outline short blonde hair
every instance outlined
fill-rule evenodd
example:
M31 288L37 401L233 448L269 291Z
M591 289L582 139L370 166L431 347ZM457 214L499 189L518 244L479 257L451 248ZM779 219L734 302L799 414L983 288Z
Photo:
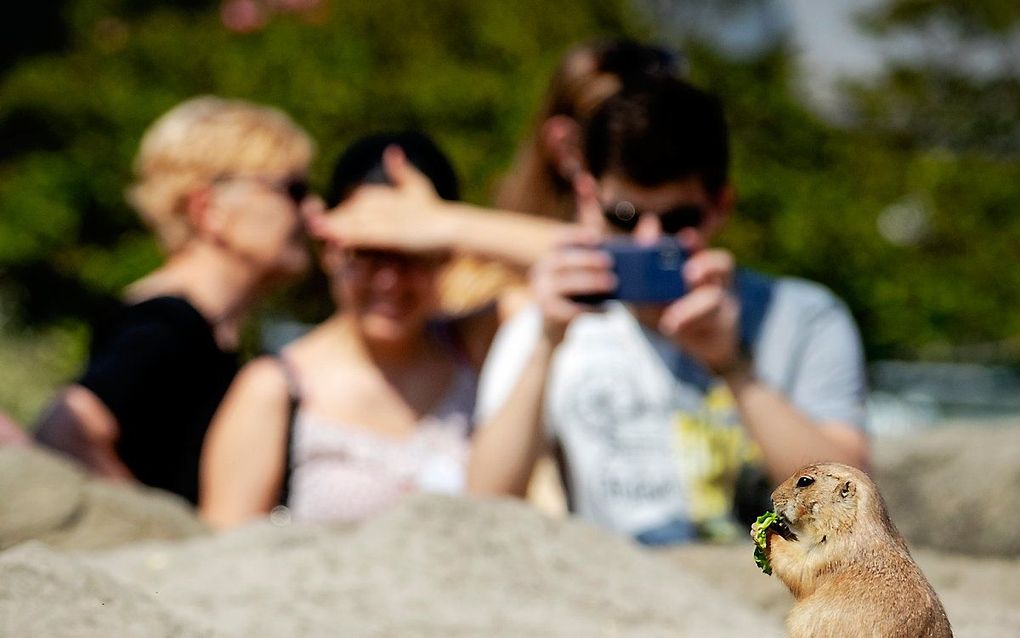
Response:
M183 102L156 120L144 134L134 164L135 181L126 194L128 200L155 234L165 251L172 253L180 249L192 236L193 230L185 210L186 196L195 188L226 174L244 173L286 175L306 172L314 152L314 144L309 135L280 110L239 100L229 100L211 96L201 96Z

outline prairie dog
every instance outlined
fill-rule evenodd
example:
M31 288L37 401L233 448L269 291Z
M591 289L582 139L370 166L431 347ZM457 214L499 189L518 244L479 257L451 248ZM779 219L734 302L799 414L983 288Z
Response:
M906 544L890 520L883 499L871 479L858 469L832 462L806 466L779 486L771 496L781 525L768 527L766 551L775 575L788 587L797 601L785 621L790 638L858 637L909 638L952 638L951 626L939 598L909 553Z

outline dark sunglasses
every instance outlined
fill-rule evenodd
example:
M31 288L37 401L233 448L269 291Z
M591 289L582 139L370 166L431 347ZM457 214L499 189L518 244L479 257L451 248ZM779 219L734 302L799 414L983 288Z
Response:
M433 252L420 254L380 249L356 248L347 250L347 256L352 262L369 267L374 270L390 265L402 268L413 268L430 270L438 267L447 261L449 255L444 252Z
M664 234L675 234L686 228L692 228L701 225L705 216L705 206L693 204L682 204L655 214L659 219L660 226ZM619 201L603 207L603 216L610 225L624 232L632 232L637 226L644 212L637 209L630 201Z
M276 192L285 196L296 205L300 205L310 195L310 187L306 178L294 176L281 180L277 180L263 176L247 174L224 174L216 178L215 182L236 181L255 181Z
M295 205L300 205L310 194L310 186L307 180L303 178L293 178L288 180L281 185L283 187L282 191L290 198Z

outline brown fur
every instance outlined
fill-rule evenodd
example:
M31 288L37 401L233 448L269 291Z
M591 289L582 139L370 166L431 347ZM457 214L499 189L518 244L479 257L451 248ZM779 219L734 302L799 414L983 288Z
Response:
M884 501L870 478L860 470L840 464L826 463L807 466L781 484L772 494L776 513L785 519L796 540L786 540L769 528L766 550L776 576L784 582L797 600L787 618L787 629L791 638L859 637L908 638L952 638L951 627L941 602L910 554L904 541L889 519Z

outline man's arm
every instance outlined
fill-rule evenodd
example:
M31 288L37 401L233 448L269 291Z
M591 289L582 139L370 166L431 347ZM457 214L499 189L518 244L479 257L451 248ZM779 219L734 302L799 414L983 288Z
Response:
M119 435L119 424L109 408L91 391L77 383L64 389L43 414L35 429L35 439L41 444L64 453L80 461L91 471L103 477L115 479L133 479L133 474L120 459L115 448Z
M870 455L869 443L861 428L845 422L821 422L813 419L793 405L787 397L755 378L747 366L724 376L737 404L742 423L763 454L767 472L774 483L779 483L808 463L823 461L834 461L868 470Z
M705 250L693 255L685 267L685 277L691 292L667 308L660 319L659 330L726 381L735 399L744 427L763 452L766 469L773 482L779 483L808 462L835 461L867 469L869 461L869 444L862 430L850 422L815 419L796 406L793 397L784 395L754 376L752 367L741 353L739 331L740 308L731 286L734 267L733 255L721 250ZM801 372L809 381L824 374L827 366L862 367L857 361L849 361L844 357L839 360L817 361L815 368ZM853 333L815 337L821 340L858 337ZM810 344L804 350L810 354L815 346ZM846 388L834 387L833 391L846 392ZM840 378L836 375L832 377L838 387ZM824 395L827 389L821 388L816 394Z
M569 324L576 316L589 309L569 301L570 295L608 292L616 284L610 270L610 259L604 252L579 246L594 245L598 238L582 231L563 234L561 244L573 248L550 251L533 269L531 285L538 306L536 314L522 314L500 334L483 371L480 395L480 426L473 439L468 474L469 491L478 494L508 494L524 496L536 462L545 446L542 418L545 390L551 359ZM493 396L506 387L509 377L512 389L504 396ZM504 384L493 383L492 377L498 377Z
M771 475L779 481L809 462L820 460L832 460L867 469L869 461L869 443L864 431L866 388L866 372L860 336L848 310L837 299L828 298L826 292L826 298L802 303L798 331L802 340L795 364L796 373L785 388L785 396L753 378L748 367L738 367L725 377L738 403L743 421L766 454ZM785 407L779 405L770 395L776 395L784 401ZM808 427L793 428L803 420Z

